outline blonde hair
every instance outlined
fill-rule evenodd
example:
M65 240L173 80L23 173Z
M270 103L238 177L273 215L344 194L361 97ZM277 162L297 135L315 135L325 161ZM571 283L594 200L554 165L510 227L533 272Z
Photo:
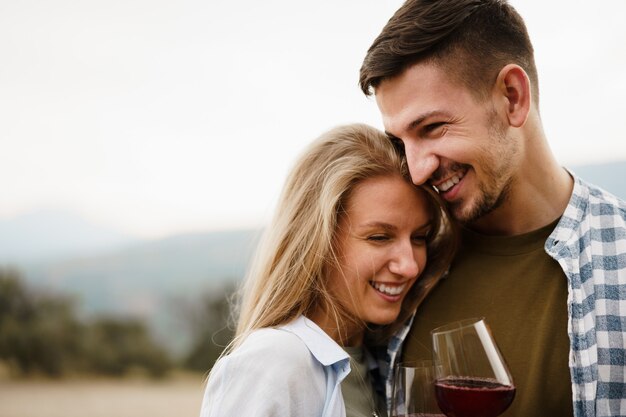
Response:
M327 290L324 272L328 266L337 264L333 244L339 218L346 200L357 183L367 178L383 175L400 175L410 183L407 166L403 157L382 132L363 124L354 124L332 129L313 142L296 163L285 184L272 221L265 231L245 281L235 340L228 350L237 346L252 330L284 324L321 306L333 308L339 324L343 315ZM456 237L450 218L435 192L429 188L424 188L432 209L433 234L428 243L428 260L426 268L403 302L402 310L396 322L385 327L380 337L384 338L408 318L448 267L456 247Z

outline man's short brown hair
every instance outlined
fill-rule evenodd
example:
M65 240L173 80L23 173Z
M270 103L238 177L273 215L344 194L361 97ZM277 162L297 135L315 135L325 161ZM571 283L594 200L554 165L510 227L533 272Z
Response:
M381 82L399 75L407 68L419 62L428 62L439 66L464 85L477 97L486 97L496 79L501 68L513 62L523 68L530 78L533 96L538 104L538 81L533 49L523 20L513 7L504 0L408 0L392 17L367 52L360 71L360 87L366 95L371 95Z

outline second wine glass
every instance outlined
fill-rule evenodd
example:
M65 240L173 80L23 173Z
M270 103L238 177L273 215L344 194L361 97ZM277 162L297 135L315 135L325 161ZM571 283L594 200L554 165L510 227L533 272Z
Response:
M435 391L439 407L448 417L496 417L503 413L513 401L516 389L505 362L484 319L480 318L465 320L446 325L431 331L433 347L433 357L440 365L436 371Z
M417 361L400 363L395 369L395 374L393 387L392 406L392 417L445 417L438 407L434 392L435 370L436 367L431 360L421 360Z

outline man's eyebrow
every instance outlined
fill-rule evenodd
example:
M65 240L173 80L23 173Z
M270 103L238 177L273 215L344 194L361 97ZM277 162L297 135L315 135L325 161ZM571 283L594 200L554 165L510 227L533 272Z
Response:
M415 129L420 125L428 118L437 116L442 117L449 119L453 117L447 112L443 110L431 110L431 111L421 114L408 124L404 132L409 132ZM398 142L402 143L402 139L385 129L385 134L390 140L394 142Z
M416 128L421 124L427 119L436 116L442 116L447 118L451 117L449 113L441 110L433 110L422 114L412 121L407 125L407 131L410 131Z
M451 115L449 113L442 110L433 110L420 115L408 124L405 131L411 131L415 129L427 119L431 117L437 116L441 116L447 118L451 118ZM399 140L401 139L388 131L385 130L385 134L392 140Z

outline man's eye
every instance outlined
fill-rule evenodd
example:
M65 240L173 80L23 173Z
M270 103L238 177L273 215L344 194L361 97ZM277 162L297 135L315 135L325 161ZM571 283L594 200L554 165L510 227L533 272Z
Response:
M443 122L439 122L435 123L432 123L427 125L423 127L423 132L428 135L436 132L443 127L447 123Z

